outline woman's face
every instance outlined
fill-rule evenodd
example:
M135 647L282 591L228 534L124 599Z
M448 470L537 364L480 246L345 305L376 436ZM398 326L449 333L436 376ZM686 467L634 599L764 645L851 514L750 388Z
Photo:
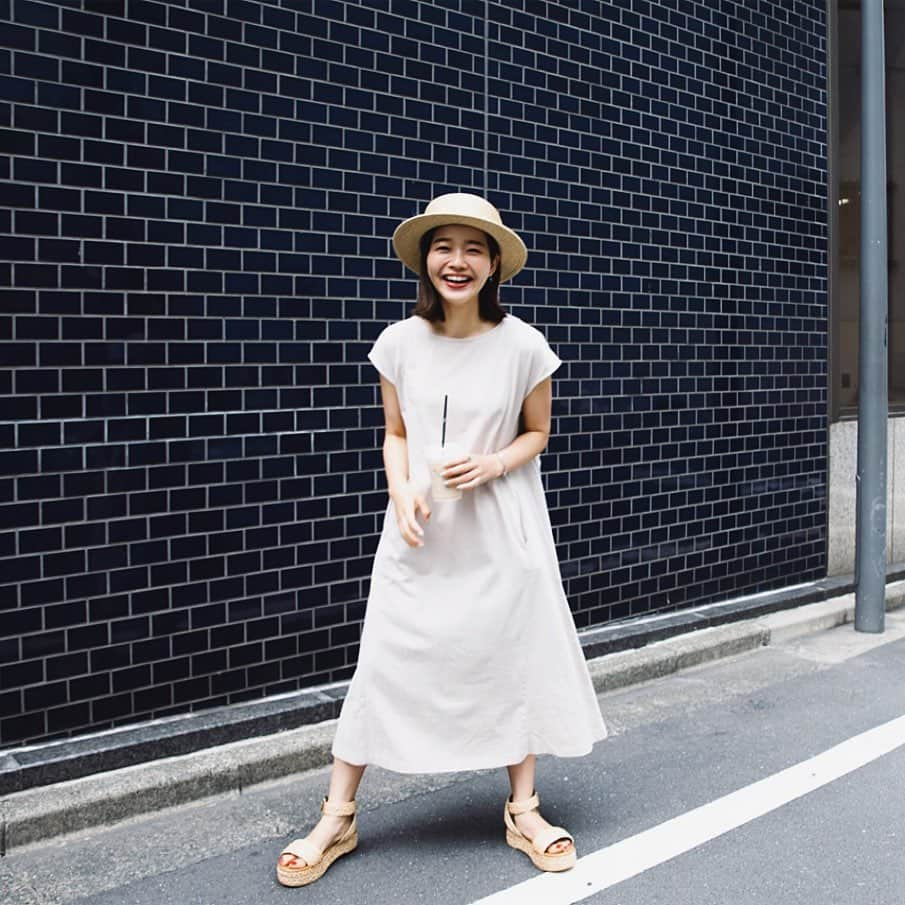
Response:
M444 303L455 306L465 306L475 301L482 287L498 264L498 259L491 259L488 238L482 230L462 225L439 226L432 236L426 259L426 267L429 278Z

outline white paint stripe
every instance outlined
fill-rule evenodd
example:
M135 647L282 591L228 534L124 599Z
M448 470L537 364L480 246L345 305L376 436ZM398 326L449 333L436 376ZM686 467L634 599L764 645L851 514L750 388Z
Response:
M851 738L816 756L647 830L580 858L575 868L560 874L543 874L476 901L475 905L571 905L671 859L805 795L905 745L905 715Z

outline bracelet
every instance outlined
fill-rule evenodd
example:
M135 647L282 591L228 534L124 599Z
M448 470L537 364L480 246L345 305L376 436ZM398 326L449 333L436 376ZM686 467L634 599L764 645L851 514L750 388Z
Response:
M502 473L500 477L505 477L508 473L509 469L505 461L500 452L495 453L501 464L503 469Z

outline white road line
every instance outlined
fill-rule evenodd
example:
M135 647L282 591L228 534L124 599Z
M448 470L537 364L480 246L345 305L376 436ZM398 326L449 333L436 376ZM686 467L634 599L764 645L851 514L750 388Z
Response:
M580 858L575 868L561 874L543 874L478 900L471 905L571 905L673 858L805 795L905 745L905 715L851 738L809 759L647 830Z

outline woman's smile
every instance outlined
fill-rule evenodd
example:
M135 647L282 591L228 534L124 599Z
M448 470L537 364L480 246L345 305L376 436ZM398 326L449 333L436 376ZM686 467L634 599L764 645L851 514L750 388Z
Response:
M492 260L486 235L480 230L462 225L447 225L437 229L431 241L426 260L427 270L431 282L443 300L460 304L475 299L498 263L496 259Z
M473 282L471 277L448 274L441 276L441 278L450 288L457 289L465 288Z

